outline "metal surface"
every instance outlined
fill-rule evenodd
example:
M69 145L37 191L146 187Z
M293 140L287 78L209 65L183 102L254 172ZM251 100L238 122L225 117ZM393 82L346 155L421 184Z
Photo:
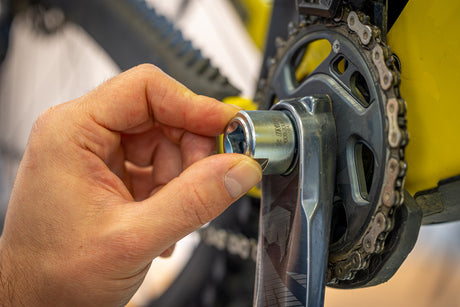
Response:
M373 61L378 70L380 79L380 83L382 87L384 90L388 90L391 86L393 82L393 76L391 72L388 68L385 62L385 57L383 53L383 49L378 45L377 44L372 51L372 55Z
M435 224L456 221L460 220L460 175L446 179L439 182L436 188L416 193L414 197L417 203L423 212L423 224Z
M294 161L296 152L296 146L294 126L289 117L286 113L277 111L240 111L229 123L224 134L224 151L227 153L237 153L244 154L258 161L262 168L265 175L274 174L283 174L288 173Z
M353 12L350 12L347 19L348 27L358 35L360 39L362 44L367 45L368 45L372 37L371 29L370 26L366 25L362 23L361 22L357 14L358 13L351 11Z
M299 13L306 15L312 15L326 17L330 18L334 16L339 5L343 1L339 0L296 0L298 8Z
M334 187L336 148L336 131L329 98L325 95L282 101L274 106L273 110L287 111L294 120L298 142L298 160L294 169L288 176L278 175L264 176L262 182L262 203L259 224L259 245L256 275L255 306L322 306L324 298L332 206L332 199Z
M271 62L271 68L259 97L264 97L259 108L266 109L279 100L316 94L328 94L331 98L337 132L338 154L332 230L329 263L329 285L335 287L358 287L363 284L356 276L357 271L372 277L374 268L369 266L372 259L385 251L385 239L394 227L394 211L403 201L402 189L406 171L406 165L404 159L404 149L407 143L407 136L405 116L405 102L401 99L399 89L399 73L390 50L383 42L379 29L369 23L369 18L360 12L355 12L344 9L336 19L306 19L303 25L290 27L290 38L279 45L277 56ZM327 41L330 46L330 51L310 73L300 78L296 74L299 63L310 52L314 52L313 45L319 41ZM378 55L373 54L373 50L377 50Z

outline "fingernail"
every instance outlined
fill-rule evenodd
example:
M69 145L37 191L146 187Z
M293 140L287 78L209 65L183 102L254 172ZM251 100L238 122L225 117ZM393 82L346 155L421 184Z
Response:
M260 167L255 161L253 162L245 161L243 160L229 170L226 175L224 180L224 184L229 194L232 198L236 198L243 194L247 192L253 187L261 180L262 176L262 172Z

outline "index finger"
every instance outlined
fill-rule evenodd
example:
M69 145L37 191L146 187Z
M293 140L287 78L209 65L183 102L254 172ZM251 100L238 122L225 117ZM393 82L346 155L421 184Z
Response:
M224 104L212 98L197 95L153 65L143 64L127 71L113 78L82 98L86 103L85 108L96 122L109 130L121 132L137 127L142 126L146 123L155 121L169 126L187 130L194 133L206 136L216 136L222 133L227 123L239 110L235 107Z

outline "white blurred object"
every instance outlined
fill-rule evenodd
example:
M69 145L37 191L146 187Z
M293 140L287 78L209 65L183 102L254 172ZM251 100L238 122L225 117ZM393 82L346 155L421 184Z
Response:
M2 67L0 89L1 108L0 117L1 140L19 150L25 148L29 132L35 118L46 109L54 105L79 97L107 79L119 73L119 69L91 38L77 26L69 23L56 33L50 35L36 32L30 19L23 15L15 20L12 29L8 55Z
M154 298L160 296L163 292L167 290L183 269L200 240L198 233L192 233L177 243L173 254L168 258L158 258L154 259L146 276L143 283L129 303L133 306L142 306L146 305Z
M0 76L0 139L2 166L2 208L6 207L13 181L16 174L18 164L26 145L33 122L44 110L52 106L78 97L89 91L104 81L119 73L119 69L98 45L83 31L77 25L67 24L53 34L40 33L35 29L30 14L23 14L16 17L11 29L9 47L7 56L1 67Z

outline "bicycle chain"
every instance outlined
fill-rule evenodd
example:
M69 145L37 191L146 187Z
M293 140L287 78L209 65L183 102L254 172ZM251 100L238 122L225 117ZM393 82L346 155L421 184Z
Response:
M351 35L357 35L362 49L371 52L372 60L378 72L379 77L378 81L386 97L386 120L387 142L389 149L387 168L385 173L384 184L371 222L357 244L344 253L330 255L327 276L328 286L338 285L342 281L353 280L357 272L368 269L371 257L382 253L386 237L393 229L395 209L403 203L403 188L407 167L404 157L404 149L408 141L408 134L405 116L406 112L406 102L401 98L399 88L400 82L399 61L382 39L380 29L369 23L369 17L362 13L344 9L340 17L331 19L319 18L311 22L305 20L297 26L290 22L288 40L296 35L302 28L315 24L322 23L336 27L346 26ZM204 228L199 231L202 238L207 244L236 255L240 255L242 259L254 259L254 254L249 258L245 248L238 252L234 251L235 243L239 246L251 246L250 250L254 250L255 239L246 237L242 234L228 233L224 230L208 229ZM263 96L268 84L263 78L259 83L258 94ZM282 55L287 43L277 38L278 55ZM277 59L273 58L268 61L272 70L276 65ZM231 236L234 243L230 244L228 240Z
M280 56L282 56L290 39L292 39L305 27L321 23L334 27L346 27L350 35L355 35L359 38L360 48L366 52L370 52L373 63L378 72L379 84L384 93L386 106L385 110L387 138L386 142L389 149L387 168L385 172L383 188L380 193L379 200L370 223L358 243L347 251L338 253L329 257L328 274L328 285L333 286L343 281L354 279L356 272L368 269L370 258L375 255L380 254L383 250L386 237L393 228L394 214L395 209L403 203L403 187L407 166L404 157L404 149L408 141L408 136L405 116L406 110L405 101L401 98L399 89L400 81L400 76L397 59L382 39L380 28L369 23L369 17L362 13L353 11L345 7L338 18L318 18L311 20L305 19L297 26L292 23L288 26L289 36L286 42L277 38L277 46L278 50L276 58L269 59L270 72L275 68ZM259 94L263 97L269 86L266 79L259 82Z

